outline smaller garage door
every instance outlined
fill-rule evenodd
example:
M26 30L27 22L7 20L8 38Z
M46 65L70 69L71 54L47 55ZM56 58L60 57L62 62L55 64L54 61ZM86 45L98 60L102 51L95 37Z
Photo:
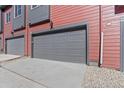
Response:
M86 43L87 45L86 40L86 30L84 29L77 29L73 30L69 29L70 30L62 30L57 32L59 33L57 33L53 31L53 33L49 34L34 36L33 39L33 57L38 58L53 60L63 61L70 62L82 63L86 63Z
M6 42L6 53L9 54L20 55L24 55L24 37L16 37L18 38L8 39Z
M1 49L2 47L2 42L0 37L0 53L2 53Z

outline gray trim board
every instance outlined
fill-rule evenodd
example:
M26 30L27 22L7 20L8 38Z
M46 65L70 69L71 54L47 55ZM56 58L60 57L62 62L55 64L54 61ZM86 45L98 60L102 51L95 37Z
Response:
M87 50L86 54L87 58L86 59L86 64L89 65L89 59L88 55L89 51L89 41L88 43L89 39L88 37L89 37L88 31L89 33L89 26L87 22L86 27L86 32L87 30L86 35L86 52Z
M124 71L124 48L123 50L124 46L124 18L123 16L120 20L120 69L123 73Z

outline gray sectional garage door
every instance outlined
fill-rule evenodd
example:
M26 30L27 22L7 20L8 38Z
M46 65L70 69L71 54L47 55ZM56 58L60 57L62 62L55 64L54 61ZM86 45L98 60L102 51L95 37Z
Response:
M1 39L0 37L0 53L2 53L1 48L2 48L2 44Z
M60 33L55 33L47 34L43 35L33 36L33 57L38 58L53 60L64 61L68 62L85 63L86 61L86 30L76 30L74 31L68 31Z
M21 55L24 55L24 37L20 37L22 38L18 37L20 38L8 39L6 42L6 50L7 54Z

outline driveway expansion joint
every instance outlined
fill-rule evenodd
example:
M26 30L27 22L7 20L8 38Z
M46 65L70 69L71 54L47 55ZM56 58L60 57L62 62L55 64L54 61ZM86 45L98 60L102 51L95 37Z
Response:
M9 69L0 65L1 68L15 74L24 78L31 81L36 83L47 88L51 88L43 84L29 78L18 73L16 73L16 72Z

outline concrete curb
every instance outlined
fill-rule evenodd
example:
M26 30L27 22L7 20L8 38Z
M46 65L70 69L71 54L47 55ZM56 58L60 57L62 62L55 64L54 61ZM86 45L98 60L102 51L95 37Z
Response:
M26 56L21 56L14 58L2 61L0 61L0 63L3 63L11 61L18 59L25 57Z

